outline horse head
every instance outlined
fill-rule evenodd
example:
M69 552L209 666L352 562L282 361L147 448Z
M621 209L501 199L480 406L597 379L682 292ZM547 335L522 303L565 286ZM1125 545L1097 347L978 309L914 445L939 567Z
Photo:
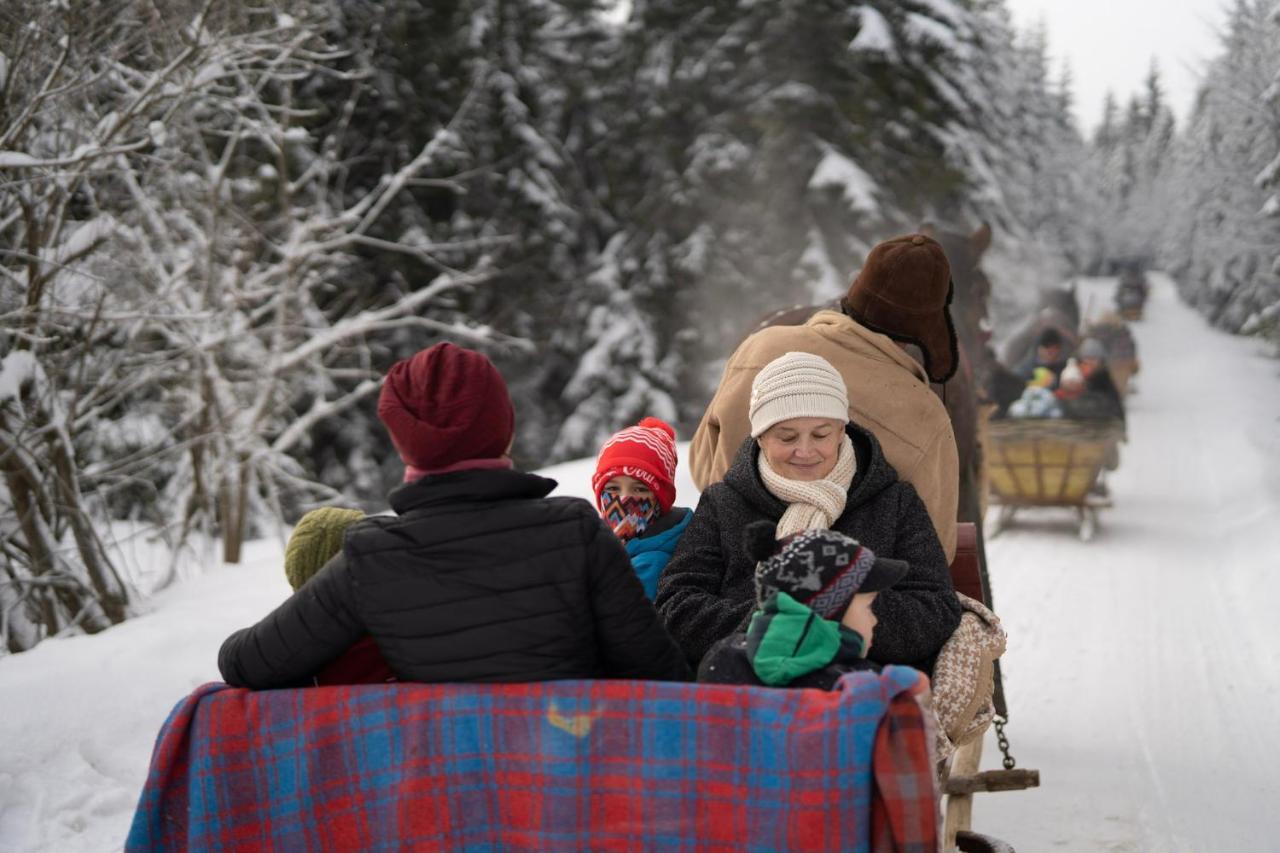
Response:
M1055 315L1059 318L1058 325L1065 326L1067 331L1074 335L1078 334L1081 322L1081 312L1076 284L1074 280L1070 285L1045 289L1041 291L1039 306L1039 312L1041 316Z
M988 314L991 295L991 282L981 267L981 261L992 242L992 228L985 222L972 232L938 228L929 223L922 225L919 231L934 238L941 244L950 264L954 289L950 311L960 345L972 362L977 362L990 337Z

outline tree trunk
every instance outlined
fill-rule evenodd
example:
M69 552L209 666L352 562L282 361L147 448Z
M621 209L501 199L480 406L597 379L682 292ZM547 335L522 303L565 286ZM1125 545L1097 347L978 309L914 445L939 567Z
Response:
M97 600L109 624L118 624L127 618L128 593L126 587L106 552L84 509L77 471L65 436L60 432L55 432L51 442L51 449L60 501L59 506L69 523L79 556Z
M43 636L42 628L33 618L24 600L24 591L18 571L18 564L6 553L5 563L0 564L0 641L9 653L16 653L35 646Z
M20 442L0 412L0 461L21 537L23 558L8 569L12 593L6 606L24 610L30 622L40 625L42 636L49 636L75 624L92 633L124 620L127 614L127 590L106 554L83 507L78 482L78 474L68 451L65 434L55 430L46 446L48 456L38 456ZM26 418L26 425L38 429L50 421L37 401L25 401L32 414ZM76 544L76 559L65 555L56 530L70 527ZM20 642L11 632L5 641L10 646ZM12 549L5 560L14 563Z
M250 463L242 456L237 466L233 492L231 484L224 482L222 494L224 562L237 565L241 558L242 547L246 533L246 521L252 474Z
M53 557L42 536L35 503L24 473L16 457L18 450L5 442L0 448L4 461L6 483L12 500L14 511L22 533L28 558L26 567L32 577L47 576L52 573ZM52 597L38 593L33 615L48 633L55 633L60 627L56 604ZM18 595L22 594L22 579L15 577L13 582L19 586Z

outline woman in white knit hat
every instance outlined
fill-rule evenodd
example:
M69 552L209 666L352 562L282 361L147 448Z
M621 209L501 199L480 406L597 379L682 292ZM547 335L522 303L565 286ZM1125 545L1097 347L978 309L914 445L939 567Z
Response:
M671 633L694 666L716 641L743 628L755 605L755 561L749 555L744 532L752 521L767 520L776 523L778 539L805 529L834 529L859 541L877 555L906 561L911 567L903 580L877 597L874 609L879 625L870 657L877 662L914 665L928 673L939 649L957 627L961 613L938 535L918 494L887 462L873 434L850 421L846 385L828 361L810 353L788 352L766 365L753 381L749 412L751 435L740 447L726 478L704 490L696 512L660 580L655 602Z

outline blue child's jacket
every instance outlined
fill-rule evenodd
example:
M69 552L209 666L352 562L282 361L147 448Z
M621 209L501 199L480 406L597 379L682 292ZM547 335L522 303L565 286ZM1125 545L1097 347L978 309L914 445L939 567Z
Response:
M653 528L626 543L626 548L634 568L650 601L655 597L659 577L673 553L680 538L691 520L693 513L689 508L673 507L668 514L657 520Z

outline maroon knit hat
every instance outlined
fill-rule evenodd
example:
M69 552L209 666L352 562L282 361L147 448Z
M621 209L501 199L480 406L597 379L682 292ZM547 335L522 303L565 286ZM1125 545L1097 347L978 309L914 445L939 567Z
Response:
M447 343L439 343L393 365L386 376L378 401L378 416L387 429L399 455L406 465L422 470L440 469L465 460L497 458L507 451L514 433L514 413L506 384L494 365L483 354Z
M958 364L958 350L955 330L948 309L953 293L949 262L941 245L933 238L920 234L909 234L885 241L872 248L843 301L844 311L860 324L897 340L915 344L922 349L926 372L933 382L946 382L954 373Z

